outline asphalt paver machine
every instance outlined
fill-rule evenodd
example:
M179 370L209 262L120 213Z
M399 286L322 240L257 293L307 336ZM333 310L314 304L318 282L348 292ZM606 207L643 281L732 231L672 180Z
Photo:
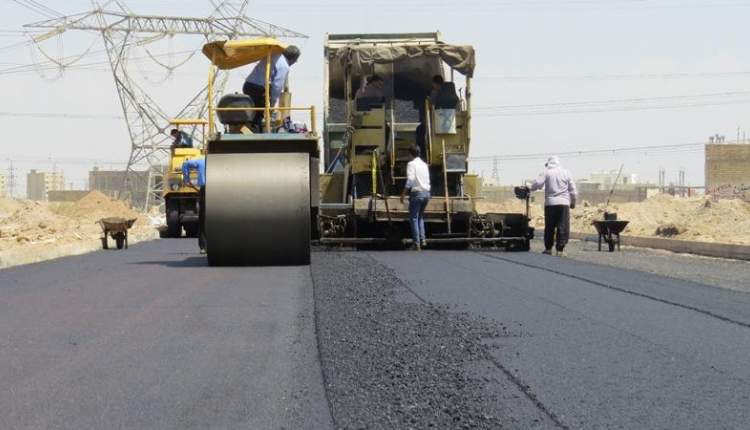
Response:
M320 179L321 195L319 230L323 244L387 244L402 246L410 244L408 204L400 203L399 195L404 186L410 145L418 145L430 169L432 197L425 214L428 245L448 244L462 246L472 244L496 245L527 250L533 234L527 214L477 214L476 202L481 186L480 178L468 172L468 159L471 143L471 85L475 69L475 52L472 46L444 44L437 33L418 34L354 34L328 35L324 53L326 62L324 124L324 146L325 172ZM358 90L372 74L384 78L383 98L355 97ZM445 82L438 90L432 87L433 76L441 76Z

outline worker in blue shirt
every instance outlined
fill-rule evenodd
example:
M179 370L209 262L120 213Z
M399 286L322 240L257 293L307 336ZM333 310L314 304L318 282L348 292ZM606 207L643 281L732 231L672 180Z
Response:
M206 167L205 158L201 158L199 159L190 159L185 161L182 167L183 181L186 185L197 186L199 190L198 210L199 216L198 235L199 247L202 253L206 253L205 224L205 195L206 173ZM190 175L192 171L197 171L197 184L193 184Z
M298 47L290 45L282 53L271 56L270 81L269 85L270 89L270 97L269 102L271 107L275 106L284 88L289 72L291 66L296 63L300 55L300 51ZM267 60L263 59L257 63L253 70L247 77L243 87L243 93L251 97L256 108L265 108L266 99L267 97L265 88L266 84L265 76ZM264 114L263 110L255 113L252 123L256 131L261 130Z
M204 157L199 159L191 159L187 160L183 163L182 168L183 180L186 185L191 185L196 186L199 188L205 186L206 176L206 167ZM190 175L191 171L197 171L198 175L197 184L193 184Z

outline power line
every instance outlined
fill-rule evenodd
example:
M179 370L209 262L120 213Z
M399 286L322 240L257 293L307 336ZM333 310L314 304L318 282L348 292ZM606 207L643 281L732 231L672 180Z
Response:
M695 150L703 150L705 143L687 143L683 144L661 145L653 145L633 147L626 147L572 151L558 152L555 155L564 156L581 156L604 155L612 155L624 153L641 152L655 153L664 152L672 152L679 151L679 152ZM502 161L523 160L544 158L549 156L549 153L528 153L526 154L496 155L489 156L471 157L469 161L476 162L480 162L502 160Z
M608 107L592 109L547 110L549 111L539 110L524 112L498 112L494 113L490 112L476 114L475 117L479 117L526 116L554 115L571 114L596 113L619 112L645 111L650 110L668 110L690 108L716 106L737 105L750 104L750 99L746 100L725 101L685 104L680 104L657 106Z
M478 80L526 81L549 81L582 80L588 81L609 80L626 80L653 79L657 80L670 79L722 78L729 78L750 76L750 71L733 71L729 72L705 72L683 73L652 73L630 74L613 74L591 75L543 75L535 76L531 75L483 76L477 77Z
M491 110L521 109L543 107L576 106L594 105L620 103L640 103L654 101L677 100L698 98L719 97L726 97L742 95L750 95L750 91L731 91L733 92L708 93L689 95L681 95L652 97L613 99L586 101L562 102L538 104L507 105L476 107L476 111Z
M31 11L46 17L49 18L56 18L62 16L61 14L44 5L37 2L33 0L10 0L17 4Z
M125 116L110 114L82 114L60 113L29 112L4 112L0 111L0 117L20 117L35 118L58 119L92 119L115 120L123 120Z

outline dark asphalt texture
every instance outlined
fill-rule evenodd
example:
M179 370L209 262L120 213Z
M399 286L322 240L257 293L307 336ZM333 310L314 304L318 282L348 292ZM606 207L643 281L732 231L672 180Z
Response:
M209 429L318 429L333 428L323 387L314 333L313 296L309 267L262 268L258 269L209 268L192 240L161 240L131 247L129 251L102 252L0 271L0 429Z
M436 306L423 302L387 269L365 254L331 252L315 254L312 270L314 284L321 360L333 416L338 428L406 429L415 428L450 429L493 429L508 427L528 429L554 428L556 418L537 408L534 399L526 397L512 379L486 370L494 368L489 348L483 341L508 336L507 330L501 325L465 314L451 312L444 306Z
M634 429L748 429L750 417L750 295L645 273L596 265L530 253L484 253L425 251L420 253L372 252L368 254L392 270L407 287L427 302L453 305L453 310L494 320L515 335L486 340L499 372L506 370L539 401L539 407L557 417L561 427L588 429L611 428Z
M192 240L163 240L133 246L130 250L95 253L0 271L0 429L142 429L229 428L269 429L550 428L591 429L745 429L750 421L750 294L654 274L531 253L452 251L394 252L314 251L312 267L254 268L209 268ZM730 271L742 284L743 266L728 265Z

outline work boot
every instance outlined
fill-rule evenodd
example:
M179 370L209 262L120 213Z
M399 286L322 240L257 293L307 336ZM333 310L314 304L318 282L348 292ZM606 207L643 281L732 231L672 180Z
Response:
M421 251L421 246L419 242L413 243L410 249L414 251Z
M543 251L542 254L546 255L550 255L550 256L552 255L552 251L549 249L547 249Z
M427 243L426 240L422 240L421 243L421 248L425 248L427 247Z
M566 257L567 255L564 250L557 250L556 252L556 256L559 257Z

